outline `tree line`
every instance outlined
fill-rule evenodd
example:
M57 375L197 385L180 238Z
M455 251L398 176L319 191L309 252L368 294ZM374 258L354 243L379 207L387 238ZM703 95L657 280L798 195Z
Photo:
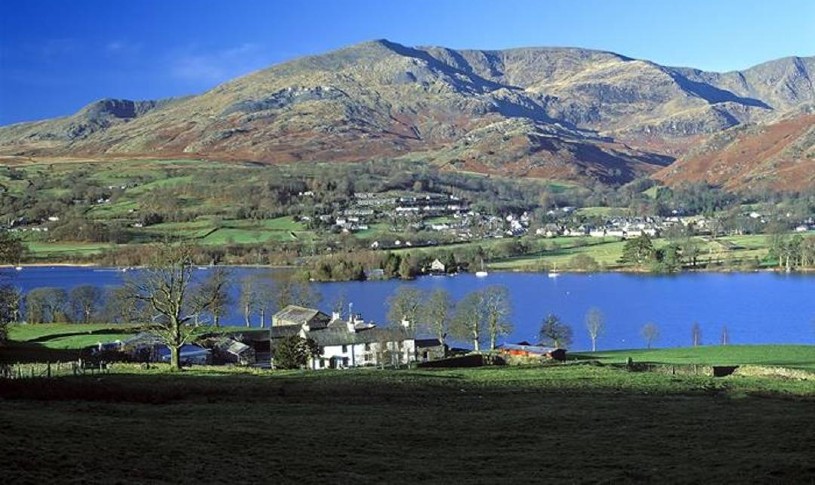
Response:
M475 352L484 348L493 349L497 347L498 339L511 333L513 326L509 319L512 309L508 288L502 285L493 285L483 289L472 292L456 302L446 290L442 289L425 292L410 286L400 286L388 300L388 320L391 325L412 325L415 330L425 331L437 339L444 345L449 336L472 344Z

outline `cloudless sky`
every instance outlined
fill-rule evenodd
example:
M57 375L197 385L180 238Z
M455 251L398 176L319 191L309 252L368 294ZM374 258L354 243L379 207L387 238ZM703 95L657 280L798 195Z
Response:
M104 98L151 99L200 93L226 80L299 56L317 54L372 39L384 38L407 45L440 45L455 48L497 49L524 46L573 46L606 50L667 65L680 65L718 71L737 70L784 56L815 56L815 0L276 0L0 0L0 125L71 114L90 102Z

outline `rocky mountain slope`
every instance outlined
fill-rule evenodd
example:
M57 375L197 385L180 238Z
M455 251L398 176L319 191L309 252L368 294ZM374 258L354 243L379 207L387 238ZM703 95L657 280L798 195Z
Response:
M279 162L306 161L344 161L403 157L428 160L446 168L501 174L584 181L591 178L615 185L659 170L709 136L731 127L770 123L804 111L815 104L815 58L783 58L741 72L719 73L667 67L606 52L572 48L532 48L497 51L455 50L439 47L411 48L382 39L281 64L223 84L199 96L156 102L106 100L95 103L68 118L0 127L0 155L38 157L81 156L177 156Z

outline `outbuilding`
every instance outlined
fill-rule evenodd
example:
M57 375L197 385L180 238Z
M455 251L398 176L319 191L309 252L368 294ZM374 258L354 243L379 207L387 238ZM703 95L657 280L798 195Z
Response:
M500 352L508 356L513 357L538 358L547 360L566 361L566 349L542 346L538 345L531 345L526 342L522 342L517 344L511 344L507 343L503 344L499 347Z

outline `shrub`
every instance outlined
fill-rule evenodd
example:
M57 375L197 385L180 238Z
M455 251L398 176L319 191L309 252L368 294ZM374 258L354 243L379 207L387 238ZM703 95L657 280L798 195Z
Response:
M274 367L281 369L296 369L304 367L307 363L309 357L319 354L319 349L313 339L304 339L298 335L282 338L274 348Z
M570 259L568 264L571 269L582 271L588 271L590 272L599 270L599 263L592 257L586 254L577 254Z

